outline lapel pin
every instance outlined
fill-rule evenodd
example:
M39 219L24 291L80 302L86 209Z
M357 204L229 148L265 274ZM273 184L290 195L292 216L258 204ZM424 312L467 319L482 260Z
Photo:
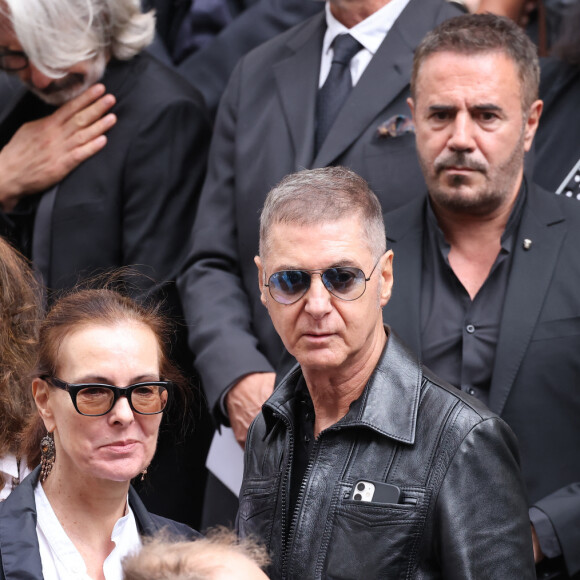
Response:
M531 240L527 238L523 240L523 248L524 250L528 250L531 248L532 244L532 240Z

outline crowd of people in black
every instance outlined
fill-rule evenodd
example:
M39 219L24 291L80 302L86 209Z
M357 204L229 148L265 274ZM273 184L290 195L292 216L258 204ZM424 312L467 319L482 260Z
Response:
M0 0L0 578L130 580L259 578L580 579L580 354L580 138L580 2L572 0L178 0ZM243 474L223 478L243 449ZM210 445L221 470L205 468Z

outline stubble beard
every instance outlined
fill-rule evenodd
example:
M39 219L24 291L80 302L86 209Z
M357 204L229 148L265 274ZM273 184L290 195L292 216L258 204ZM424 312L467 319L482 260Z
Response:
M474 215L488 215L494 212L512 198L524 161L524 132L523 127L519 139L506 162L495 168L476 159L471 158L463 151L439 156L431 166L419 156L420 164L427 183L429 194L435 205L454 213ZM448 167L464 167L480 173L484 178L484 183L479 186L470 184L472 177L461 175L454 175L449 177L445 183L441 181L441 173Z

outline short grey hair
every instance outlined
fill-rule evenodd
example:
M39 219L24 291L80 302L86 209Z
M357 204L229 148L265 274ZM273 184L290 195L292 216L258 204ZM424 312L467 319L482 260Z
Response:
M411 96L416 101L417 82L421 66L432 54L443 52L451 52L468 55L492 53L502 53L513 61L516 66L520 82L521 96L523 109L527 111L534 101L538 99L540 71L537 48L522 29L510 19L489 13L484 14L472 14L458 16L445 21L427 34L416 49L411 78Z
M30 61L44 74L53 78L63 77L71 67L83 61L91 60L103 54L122 60L130 60L152 42L155 28L154 12L142 13L140 0L1 0L0 7L3 17L7 18ZM2 9L2 2L7 8Z
M351 170L343 167L328 167L311 170L304 170L287 176L269 192L262 211L260 221L260 256L263 260L269 251L269 237L272 227L276 224L289 224L301 226L311 226L346 219L359 218L368 247L377 261L386 250L386 236L381 204L364 179Z

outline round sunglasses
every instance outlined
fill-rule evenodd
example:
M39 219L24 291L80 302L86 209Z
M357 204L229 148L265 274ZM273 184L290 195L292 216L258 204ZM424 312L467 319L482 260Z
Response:
M293 304L302 298L310 288L313 275L320 275L325 288L335 297L345 301L352 301L361 297L366 289L366 284L370 279L380 261L380 257L375 264L367 278L361 269L354 267L335 267L324 269L302 270L284 270L273 273L269 278L265 286L269 289L269 293L276 302L287 305Z

